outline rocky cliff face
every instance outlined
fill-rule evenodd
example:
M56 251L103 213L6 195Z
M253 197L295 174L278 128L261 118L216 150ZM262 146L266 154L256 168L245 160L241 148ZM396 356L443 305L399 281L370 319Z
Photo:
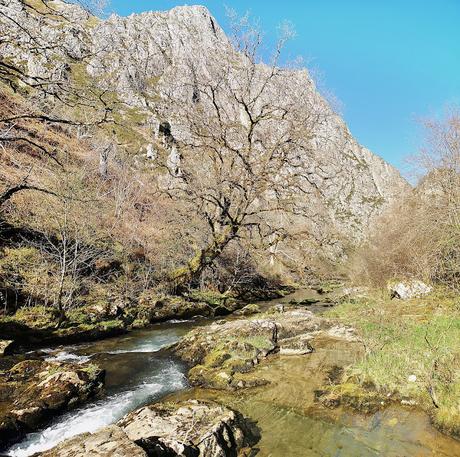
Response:
M182 6L163 12L150 12L123 17L113 15L106 20L98 20L76 10L73 14L75 21L70 25L59 25L59 35L76 37L83 29L90 39L67 39L69 50L74 59L88 51L92 56L86 70L100 87L117 93L119 99L142 115L139 125L145 135L141 149L134 152L146 162L158 155L158 138L164 139L166 129L170 138L168 166L179 173L181 156L175 145L175 140L188 136L187 127L181 124L181 112L176 112L173 118L167 108L169 95L182 90L184 106L197 102L197 95L193 89L197 80L213 78L213 71L225 62L237 85L245 57L234 49L230 40L206 8L199 6ZM315 197L306 202L306 206L322 207L323 218L316 226L317 237L326 231L334 233L333 238L361 239L374 218L389 204L410 188L398 171L356 141L339 115L335 113L317 91L314 83L306 70L291 70L285 80L290 92L300 91L307 98L313 111L325 113L307 140L311 147L311 154L303 158L307 168L310 183L315 190ZM11 8L17 8L16 18L21 21L21 9L15 0L10 0ZM270 96L272 102L283 96L283 90L273 90ZM258 64L257 73L262 75L269 71L266 65ZM60 8L71 8L60 2L52 2ZM38 65L32 58L30 65ZM181 78L181 88L176 84Z
M108 87L115 87L123 99L140 108L147 109L158 100L163 100L163 95L173 90L178 72L186 72L184 64L191 62L196 74L189 76L191 82L222 62L233 58L235 67L245 58L234 50L228 38L206 8L199 6L183 6L164 12L151 12L125 17L111 16L108 20L100 22L92 31L93 42L97 49L89 71L95 76L104 78ZM306 157L311 174L311 181L318 190L327 209L331 224L348 236L360 238L374 216L382 212L388 202L392 201L409 188L398 171L368 150L357 143L340 117L333 113L316 90L313 82L306 71L293 71L289 79L293 90L300 86L307 87L312 106L330 113L316 129L313 157ZM161 116L152 116L152 138L156 135ZM171 122L173 135L181 136L181 126ZM267 70L262 63L259 72ZM192 103L193 93L188 102Z

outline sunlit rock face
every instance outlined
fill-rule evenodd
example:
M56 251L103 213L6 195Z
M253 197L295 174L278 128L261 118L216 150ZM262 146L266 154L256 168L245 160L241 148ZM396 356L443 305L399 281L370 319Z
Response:
M201 99L196 87L196 81L210 80L224 68L236 88L246 67L246 57L235 50L231 41L204 6L181 6L162 12L149 12L122 17L114 15L103 21L90 17L76 7L54 2L61 8L71 8L74 21L70 24L60 24L58 32L47 32L48 36L58 36L66 40L69 55L77 59L82 55L91 55L86 70L101 88L115 92L120 100L143 114L142 128L150 133L143 149L144 160L148 161L162 156L158 144L166 151L165 163L172 176L181 177L184 172L179 144L190 134L179 108L173 115L168 109L171 96L182 98L184 107L201 102L206 110L206 101ZM263 100L275 103L290 93L306 98L313 114L321 113L315 125L306 127L304 141L308 141L310 152L302 157L312 191L308 197L299 195L299 200L304 204L306 218L291 217L289 224L302 227L308 219L308 231L329 258L339 257L346 243L362 240L373 221L390 203L400 198L410 187L397 170L357 142L342 119L319 93L307 70L285 70L282 87L272 87ZM245 113L233 105L230 92L228 98L228 111L234 110L235 121L245 125ZM256 66L255 79L262 79L271 69L263 63ZM11 0L12 7L16 8L16 18L20 23L23 18L16 0ZM40 62L30 58L30 65L40 66ZM85 38L77 39L82 30ZM54 24L48 24L49 30L53 30ZM169 125L165 135L164 125Z
M209 76L214 67L233 61L235 76L237 67L244 64L244 57L236 52L228 38L206 8L199 6L183 6L164 12L151 12L125 17L111 16L108 20L100 22L93 30L93 42L101 51L96 53L91 70L94 75L110 75L110 85L118 90L131 103L142 106L148 103L148 96L165 100L165 95L177 89L175 83L178 72L187 73L192 63L195 75L190 75L190 87L194 79ZM311 181L318 190L333 225L349 236L360 237L374 216L380 213L387 203L400 196L409 186L397 170L367 149L358 144L339 115L335 114L318 92L307 70L290 71L289 81L293 92L299 87L308 88L312 109L326 114L316 127L316 135L312 142L312 154L305 159L311 172ZM180 138L183 134L180 123L172 124L172 134ZM194 103L193 89L184 96L184 102ZM268 70L262 63L258 69L262 73ZM274 100L280 94L273 93Z

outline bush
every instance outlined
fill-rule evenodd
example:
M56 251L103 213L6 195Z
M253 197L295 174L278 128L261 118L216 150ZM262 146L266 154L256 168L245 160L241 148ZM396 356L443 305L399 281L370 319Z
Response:
M28 304L33 305L40 303L46 303L51 299L50 292L50 283L48 275L48 263L38 250L32 247L19 247L15 248L5 248L0 253L0 287L2 292L3 305L9 311L13 311L20 306Z
M409 195L404 196L385 213L375 225L376 229L367 243L352 256L351 269L352 276L360 282L366 281L377 286L383 286L388 280L401 278L416 277L430 282L441 283L455 289L460 289L460 113L452 113L443 122L428 122L428 145L417 158L425 174L416 187Z

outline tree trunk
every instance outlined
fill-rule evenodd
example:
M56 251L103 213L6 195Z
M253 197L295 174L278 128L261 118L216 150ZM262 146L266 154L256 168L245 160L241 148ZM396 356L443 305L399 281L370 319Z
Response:
M233 227L229 228L226 228L222 234L214 239L211 244L197 252L195 256L187 262L186 266L177 269L170 274L170 278L174 292L179 294L183 292L189 287L197 285L204 270L213 263L215 259L219 257L225 247L230 241L236 237L237 231L237 227Z

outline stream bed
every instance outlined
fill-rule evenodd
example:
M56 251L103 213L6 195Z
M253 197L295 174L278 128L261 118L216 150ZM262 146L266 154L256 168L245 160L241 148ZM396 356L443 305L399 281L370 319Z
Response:
M138 330L119 337L80 345L45 350L45 359L81 363L91 361L106 370L105 396L57 417L42 431L29 434L20 442L14 445L7 451L7 455L14 457L26 457L51 448L63 440L84 432L91 432L115 422L134 409L157 400L167 394L188 387L185 372L185 366L179 361L171 357L164 348L174 343L192 327L194 323L178 322L159 325L146 330Z
M318 342L314 353L302 356L286 356L274 355L259 365L251 375L269 380L268 386L236 392L189 388L185 374L187 368L165 349L194 327L208 321L161 323L148 329L135 331L125 335L97 342L46 350L43 354L46 359L79 362L92 361L106 370L106 389L103 397L57 417L43 430L28 435L5 453L12 457L26 457L51 448L63 440L84 432L91 432L115 422L132 410L165 397L171 400L180 400L193 398L215 400L238 410L256 424L262 435L257 446L257 457L426 457L431 456L460 457L460 442L440 433L432 427L426 413L396 405L371 415L354 414L340 409L331 410L318 406L314 399L314 393L322 384L328 370L335 366L343 366L354 362L360 354L350 343L327 339ZM302 299L298 292L281 300L274 300L270 304ZM319 313L329 305L311 307Z

